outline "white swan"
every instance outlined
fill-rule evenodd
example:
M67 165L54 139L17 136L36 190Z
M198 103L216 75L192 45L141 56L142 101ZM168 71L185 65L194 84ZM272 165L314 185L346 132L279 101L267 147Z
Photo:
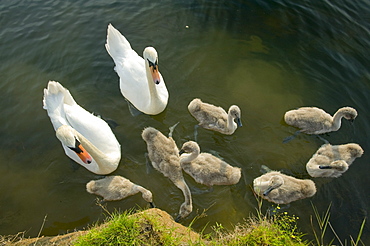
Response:
M208 153L200 153L200 149L198 144L193 141L189 141L184 143L180 151L180 161L182 169L192 177L197 182L208 186L219 185L232 185L238 183L241 177L241 169L237 167L233 167L224 161Z
M145 48L143 55L144 59L141 57L132 49L130 44L122 34L109 23L107 33L107 38L105 46L107 51L114 61L115 65L115 69L120 78L120 88L122 95L140 111L146 114L153 115L161 113L166 107L169 95L164 81L162 76L158 70L158 56L156 50L152 47Z
M313 196L316 192L316 188L315 184L312 180L306 179L298 179L281 173L276 171L272 171L267 173L260 176L253 181L254 190L256 194L269 201L278 204L288 204L292 202L297 200L302 199Z
M301 132L308 134L321 134L333 131L339 130L341 123L341 118L343 117L348 120L352 121L358 116L357 111L353 108L349 107L345 107L341 108L335 113L333 117L327 113L323 110L316 107L302 107L297 109L288 111L285 113L284 118L285 122L289 125L299 128Z
M98 195L103 197L103 201L114 201L121 200L129 196L131 196L141 192L143 199L149 203L151 207L154 207L152 193L148 190L141 186L133 183L128 179L121 176L108 176L98 180L92 180L86 184L86 189L89 193Z
M166 177L170 179L183 193L185 199L184 203L180 207L179 214L175 221L177 221L189 215L192 211L192 199L190 190L183 177L182 170L180 164L179 155L179 151L174 140L171 138L172 132L170 132L170 137L168 138L155 128L151 127L148 127L143 130L142 135L143 140L145 141L147 145L148 155L152 165L156 170L160 172Z
M348 143L350 144L336 145L324 144L319 148L306 165L306 169L310 176L315 177L338 177L348 170L349 166L353 163L356 158L361 157L364 152L360 145L353 143Z
M199 123L199 125L206 129L216 131L225 134L230 135L234 133L238 126L240 127L242 126L241 119L241 111L239 107L235 105L230 106L227 114L224 109L220 107L214 106L214 105L202 102L199 98L195 98L189 103L188 108L190 113Z
M117 169L121 156L120 145L106 122L100 118L95 116L84 109L76 103L69 91L56 81L49 81L47 88L44 89L43 108L46 109L56 133L57 138L61 141L63 147L66 155L90 171L97 174L102 175L109 174Z

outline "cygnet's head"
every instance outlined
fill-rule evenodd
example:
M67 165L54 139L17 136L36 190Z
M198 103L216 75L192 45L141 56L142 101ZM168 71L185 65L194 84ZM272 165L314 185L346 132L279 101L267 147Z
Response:
M360 145L356 144L352 143L354 144L347 144L348 151L350 152L352 157L356 157L357 158L362 156L364 152L364 151L361 147Z
M342 114L343 112L343 117L348 120L350 121L354 121L354 120L357 116L358 115L357 111L353 108L349 107L343 107L345 108L341 108Z
M149 142L147 141L152 141L158 134L159 131L156 129L152 127L148 127L144 129L142 133L142 137L144 141Z
M284 184L284 179L279 175L275 175L271 177L269 181L269 185L267 189L263 192L263 195L266 196L274 189L278 188L282 185Z
M95 180L93 180L89 181L86 185L86 188L87 192L92 193L96 192L97 191L96 182Z
M179 214L175 220L177 222L178 222L183 218L187 217L192 211L192 204L187 204L185 201L180 207Z
M338 160L333 162L329 165L319 165L319 169L334 169L340 172L344 172L348 170L349 166L348 165L345 161L341 160Z
M241 112L240 108L236 105L232 105L232 107L231 105L228 112L233 118L234 119L235 119L238 126L240 127L242 126L241 119Z
M159 84L160 82L160 77L158 67L158 56L156 50L152 47L147 47L144 49L143 56L145 61L149 68L153 81L155 84Z
M200 148L198 144L196 142L192 141L187 141L189 142L185 142L181 148L181 151L180 149L179 155L180 155L184 153L195 153L199 154L200 152Z

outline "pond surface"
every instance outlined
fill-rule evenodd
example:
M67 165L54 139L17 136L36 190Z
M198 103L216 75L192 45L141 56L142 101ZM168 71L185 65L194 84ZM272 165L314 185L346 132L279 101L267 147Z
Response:
M370 213L369 176L370 143L367 138L370 131L370 73L369 69L370 45L370 4L367 0L319 1L265 1L259 0L239 1L235 0L213 1L64 1L59 0L35 1L6 0L0 2L0 118L0 170L3 175L0 181L0 233L5 235L25 231L27 236L36 236L42 227L41 235L56 235L83 228L106 217L103 209L96 205L96 196L86 193L85 184L98 176L75 164L65 155L42 104L43 90L49 80L56 80L69 89L76 101L84 108L118 124L113 130L122 148L122 157L119 167L112 175L121 175L151 190L157 207L175 216L183 199L181 191L154 169L147 168L145 156L146 146L140 135L145 126L153 126L167 135L169 127L180 121L174 132L174 138L180 147L185 141L194 139L193 130L196 122L187 111L187 104L197 96L204 101L227 108L234 103L241 107L243 127L230 136L199 129L198 141L202 151L219 155L232 165L242 167L242 178L236 186L216 186L212 192L204 192L207 188L194 182L188 175L184 176L193 194L193 213L181 222L187 226L206 209L206 217L197 218L192 226L195 230L208 232L217 222L228 228L254 213L257 203L251 188L253 179L261 175L260 169L262 165L299 178L310 178L304 166L322 143L318 138L302 134L285 145L281 140L297 131L283 122L283 115L288 110L303 106L317 106L332 114L340 107L349 106L356 108L359 114L353 125L343 119L341 130L324 136L331 144L359 143L365 152L342 177L335 179L314 179L318 190L314 197L294 202L285 210L300 217L299 228L313 240L310 218L313 214L312 203L323 214L331 203L331 222L342 241L356 236L363 220ZM119 90L119 79L113 68L115 64L104 48L107 25L111 22L130 42L139 55L147 45L155 46L159 55L159 67L171 96L166 111L156 116L141 115L132 117L126 103ZM139 194L124 200L105 204L109 211L148 207ZM363 242L370 242L370 226L364 228ZM276 205L266 202L262 203L264 211Z

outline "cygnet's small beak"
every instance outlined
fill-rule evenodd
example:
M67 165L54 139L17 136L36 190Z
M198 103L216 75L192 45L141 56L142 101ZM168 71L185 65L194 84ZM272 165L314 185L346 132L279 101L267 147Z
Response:
M242 127L242 123L240 118L236 118L236 122L238 126L238 127Z
M179 155L183 154L184 153L186 152L182 149L179 151Z
M319 165L319 169L332 169L332 167L331 166L327 166Z
M149 204L151 208L155 208L156 207L154 203L153 202L149 202Z
M263 196L267 196L273 189L273 187L271 186L263 192Z
M179 223L181 219L181 217L182 216L178 215L175 220L175 222Z

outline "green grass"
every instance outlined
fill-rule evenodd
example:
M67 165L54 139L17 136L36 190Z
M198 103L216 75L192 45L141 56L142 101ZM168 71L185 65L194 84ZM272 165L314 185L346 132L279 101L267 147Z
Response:
M101 245L140 245L144 244L142 228L138 222L138 220L132 216L128 216L132 213L130 212L125 212L121 214L117 212L112 214L106 226L98 227L93 227L87 234L82 236L76 241L74 245L78 246Z
M116 213L111 214L106 210L108 213L108 221L102 226L95 226L84 235L77 239L74 245L80 246L89 245L200 245L222 246L225 245L236 246L240 245L277 246L283 245L292 246L325 245L333 245L334 239L326 243L324 239L328 230L332 231L339 242L341 246L352 245L350 246L364 245L361 239L366 220L364 219L356 239L350 236L350 240L343 243L336 234L334 229L330 222L330 206L321 216L316 207L312 204L314 214L311 218L312 232L316 240L310 242L303 239L304 234L297 229L297 221L299 218L286 212L282 212L279 206L273 211L262 213L262 199L256 197L258 203L255 214L246 219L245 221L234 226L233 230L226 230L223 225L218 223L211 227L212 232L207 234L200 232L198 238L188 237L192 232L191 226L196 220L205 216L205 211L196 217L188 228L183 229L182 233L178 233L176 227L165 225L159 221L157 217L152 214L140 213L140 216L132 216L132 212Z
M117 213L109 214L107 223L101 227L94 226L88 233L78 238L74 245L80 246L89 245L212 245L216 246L227 245L263 245L303 245L310 245L302 240L303 234L298 232L296 224L297 217L288 215L287 213L277 213L272 216L267 214L262 214L261 209L262 202L260 199L257 211L257 215L253 215L242 223L236 225L232 231L228 231L220 224L211 227L213 232L206 234L201 233L199 237L195 239L187 236L192 231L190 227L197 219L203 217L205 214L198 215L184 233L177 233L175 227L171 228L162 224L153 216L143 213L139 216L131 216L131 212Z

